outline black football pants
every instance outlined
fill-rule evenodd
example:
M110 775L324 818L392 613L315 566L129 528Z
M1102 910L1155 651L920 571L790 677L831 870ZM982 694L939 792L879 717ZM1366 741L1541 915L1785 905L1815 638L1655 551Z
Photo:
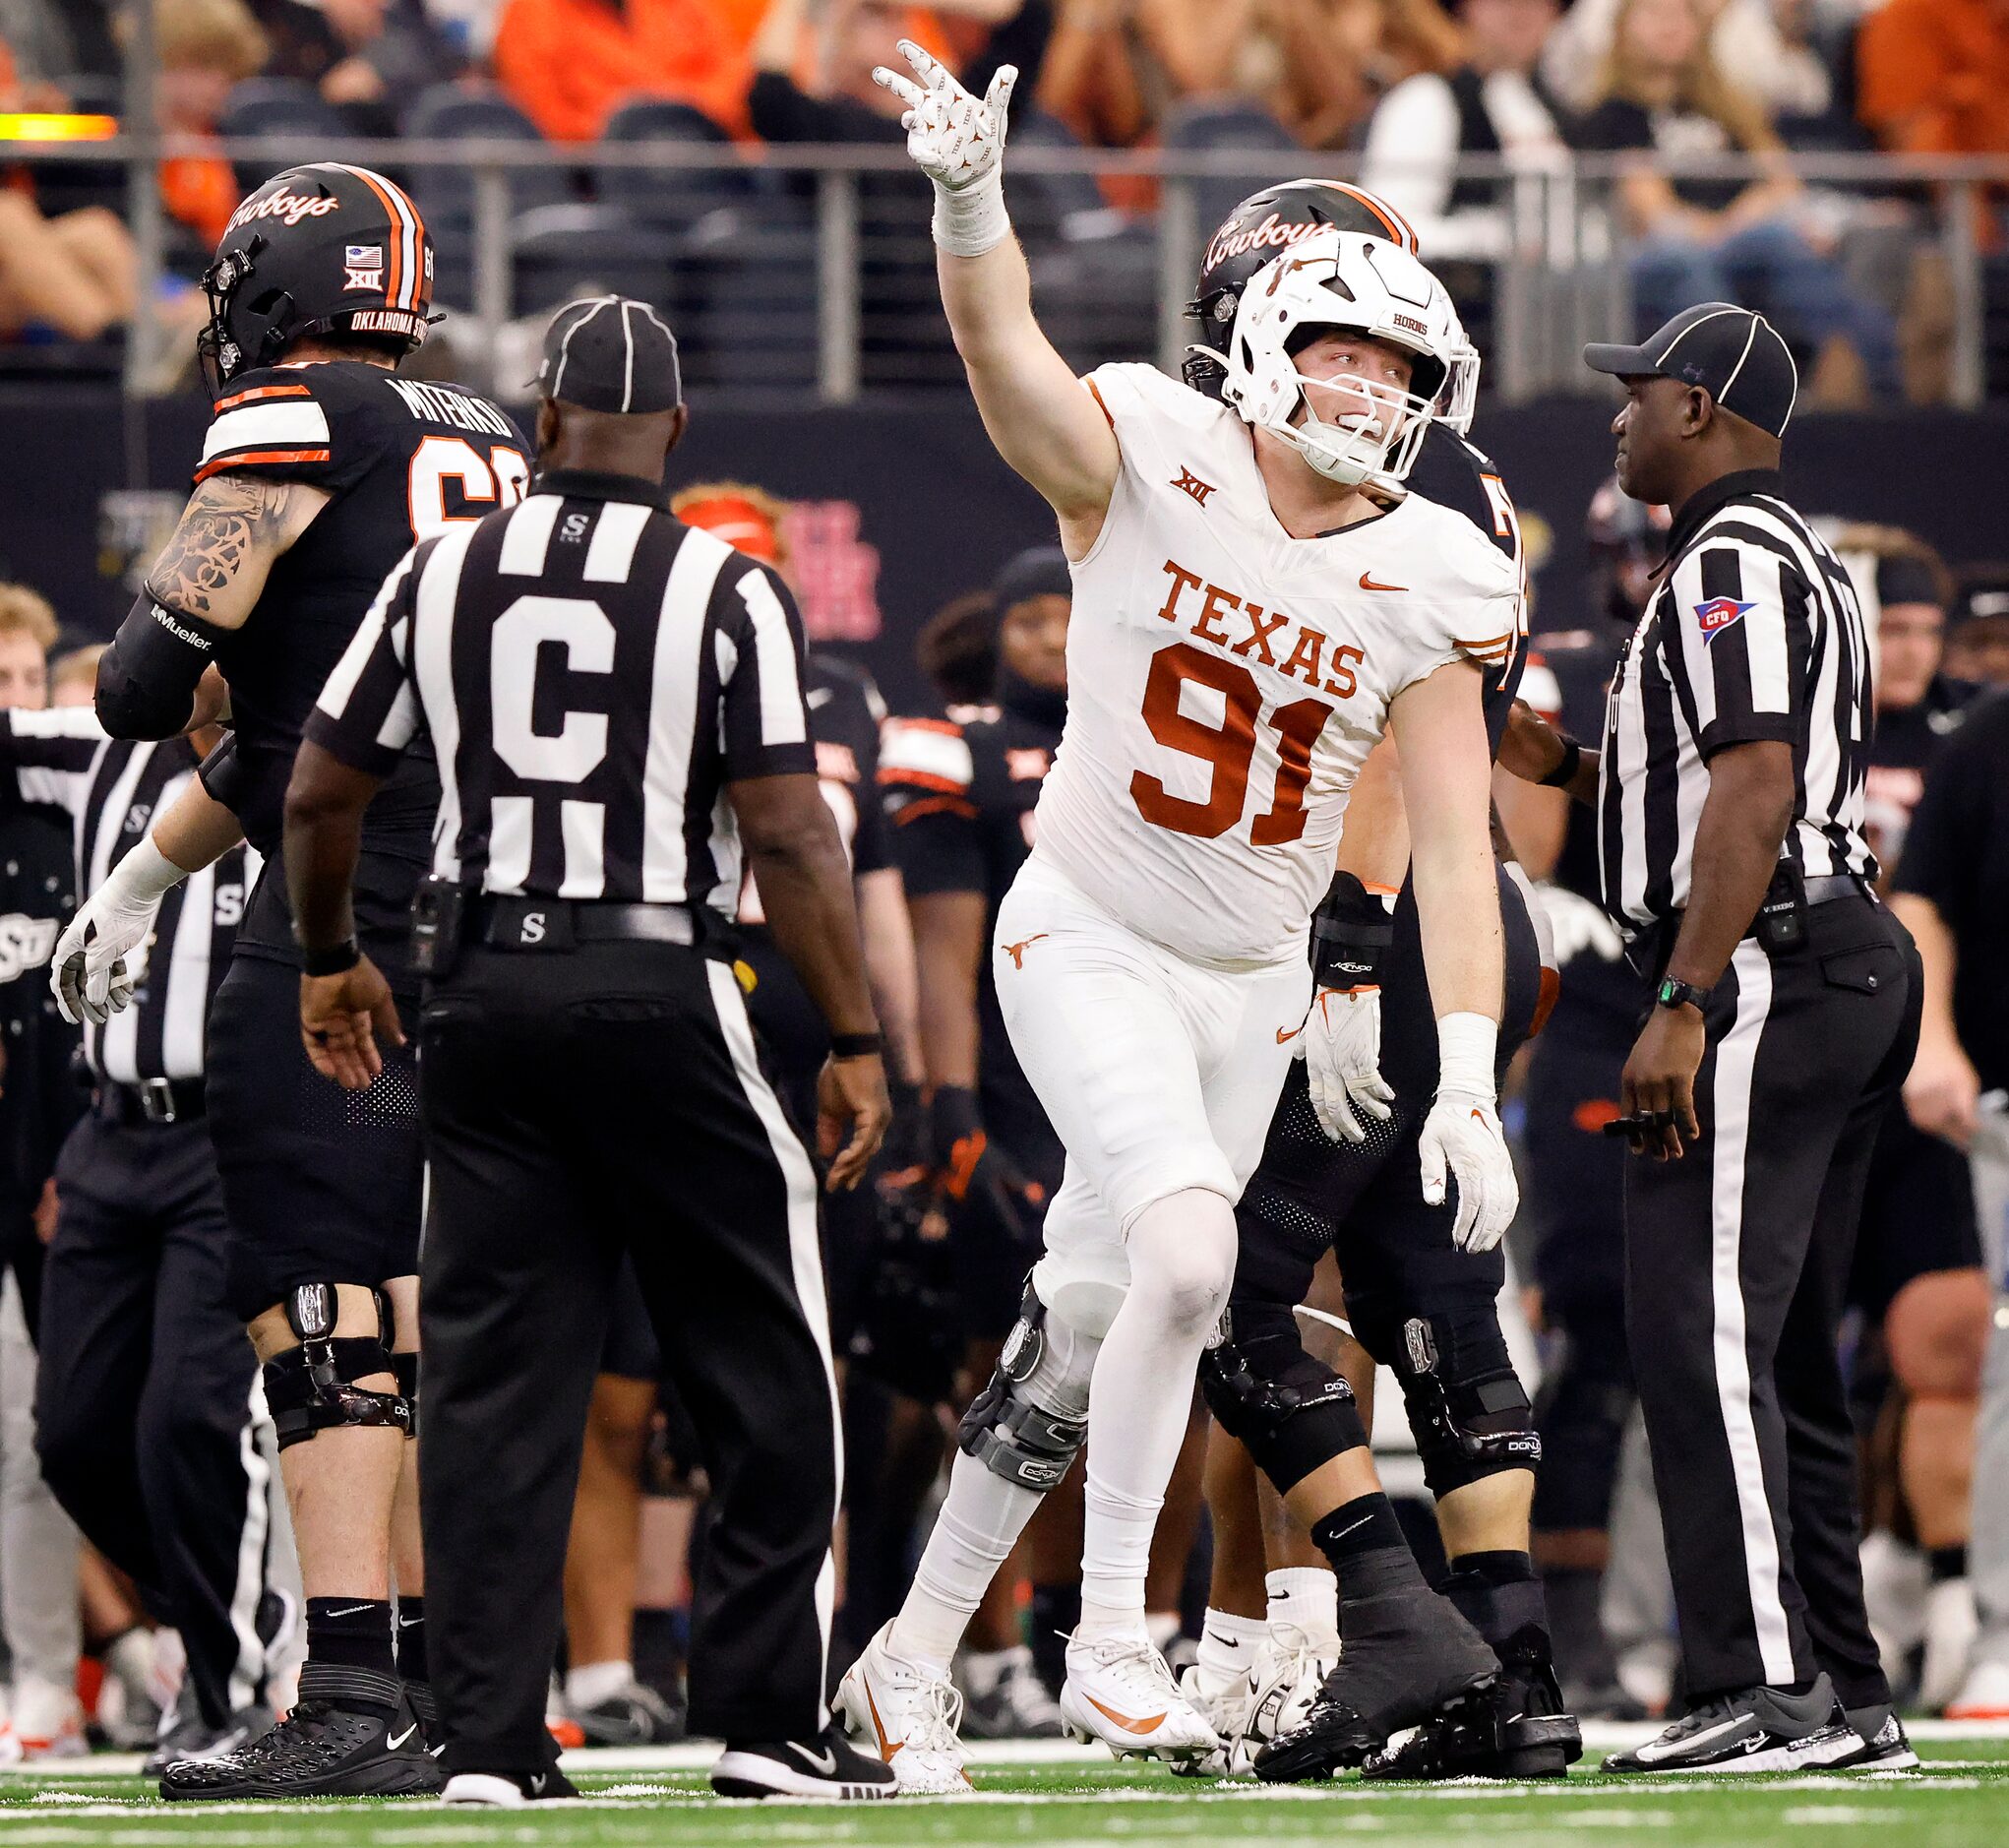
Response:
M256 1624L266 1576L269 1471L249 1432L257 1364L243 1324L227 1303L229 1238L213 1152L205 1122L121 1124L87 1112L66 1140L56 1169L61 1213L44 1267L37 1386L37 1449L47 1486L89 1540L137 1581L152 1614L182 1632L189 1672L205 1719L216 1726L262 1692L265 1658Z
M1803 945L1772 954L1747 937L1706 1009L1708 1045L1695 1084L1702 1138L1679 1161L1630 1160L1626 1185L1627 1329L1667 1537L1689 1693L1696 1699L1760 1684L1789 1685L1826 1670L1850 1708L1890 1698L1866 1619L1858 1559L1856 1445L1836 1345L1871 1150L1916 1050L1919 1010L1919 962L1908 933L1881 904L1854 895L1809 908Z
M446 1729L448 1770L539 1772L556 1755L542 1716L560 1627L562 1574L588 1401L625 1253L661 1341L664 1371L695 1422L712 1488L702 1565L694 1597L689 1699L692 1731L744 1743L814 1738L828 1721L823 1699L834 1573L829 1547L842 1473L812 1166L759 1064L741 991L729 964L681 947L616 941L546 953L468 948L452 975L429 991L421 1013L421 1074L432 1189L420 1269L425 1379L419 1440L430 1664Z

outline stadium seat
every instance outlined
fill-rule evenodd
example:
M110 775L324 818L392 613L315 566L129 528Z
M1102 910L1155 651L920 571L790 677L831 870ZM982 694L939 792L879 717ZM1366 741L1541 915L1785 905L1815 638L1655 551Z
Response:
M311 84L295 78L258 78L246 80L232 88L216 125L222 138L284 138L298 143L298 151L277 158L234 164L239 188L247 194L288 165L320 158L328 142L351 139L356 131L337 109L325 101Z
M723 208L744 205L768 192L763 175L731 159L732 138L704 113L685 103L643 98L619 107L606 123L603 138L609 144L652 144L715 150L726 163L716 168L641 167L605 164L595 169L595 192L601 202L624 207L639 221L677 230L689 229L707 214Z
M586 285L660 304L673 302L673 266L678 246L676 237L659 228L638 224L624 210L602 205L560 205L539 208L521 216L514 224L515 312L518 315L550 309L580 293Z
M424 216L436 252L435 297L452 307L471 306L476 192L472 167L414 167L410 186ZM430 87L419 94L402 120L403 135L410 140L460 140L544 145L542 136L527 117L495 89L447 84ZM572 172L566 166L555 164L513 171L507 178L512 216L577 202Z
M1214 100L1183 103L1168 113L1163 130L1164 145L1172 151L1248 153L1251 159L1248 174L1199 179L1194 185L1196 216L1203 237L1227 217L1237 204L1269 178L1287 177L1306 166L1307 152L1268 112L1252 102ZM1289 155L1284 161L1267 158L1271 154Z

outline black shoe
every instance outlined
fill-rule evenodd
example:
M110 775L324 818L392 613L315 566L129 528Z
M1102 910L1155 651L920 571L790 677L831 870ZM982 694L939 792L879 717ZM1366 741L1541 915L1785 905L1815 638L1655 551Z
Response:
M1919 1762L1902 1723L1890 1705L1881 1705L1846 1710L1846 1721L1859 1743L1857 1751L1833 1761L1830 1768L1895 1770L1918 1768Z
M1745 1773L1784 1772L1830 1767L1857 1753L1864 1743L1849 1725L1826 1674L1821 1674L1808 1693L1796 1695L1764 1686L1706 1701L1646 1745L1606 1757L1602 1769L1616 1773Z
M540 1772L457 1772L448 1777L440 1801L445 1805L460 1807L522 1807L532 1803L577 1799L580 1793L556 1766Z
M420 1727L419 1739L429 1756L437 1759L444 1749L446 1736L439 1712L437 1697L428 1682L405 1681L403 1685L404 1694Z
M892 1799L898 1791L892 1766L854 1748L838 1726L834 1724L813 1742L787 1741L778 1743L729 1744L710 1771L711 1788L720 1796L753 1799L783 1796L853 1800Z
M285 1719L244 1748L220 1757L181 1760L169 1765L160 1777L160 1795L168 1801L218 1801L317 1796L405 1795L437 1793L442 1785L441 1769L428 1754L419 1721L399 1690L395 1710L388 1714L380 1707L344 1707L329 1699L303 1697Z
M1437 1592L1408 1589L1346 1604L1341 1612L1342 1654L1300 1725L1272 1739L1254 1757L1255 1775L1264 1782L1296 1782L1328 1777L1337 1769L1362 1764L1384 1747L1391 1734L1488 1691L1500 1672L1497 1658L1460 1614Z
M1424 1720L1403 1744L1374 1756L1364 1767L1364 1777L1372 1780L1441 1780L1458 1777L1518 1778L1561 1777L1582 1755L1582 1734L1576 1718L1565 1710L1552 1664L1509 1643L1502 1646L1503 1669L1495 1684L1482 1695L1460 1697Z
M591 1706L565 1702L564 1713L579 1727L587 1746L644 1746L674 1743L685 1737L685 1719L681 1704L672 1705L659 1692L636 1680Z
M213 1726L203 1717L191 1687L186 1685L172 1715L143 1763L143 1773L151 1778L160 1776L169 1764L182 1760L213 1759L238 1752L271 1730L275 1721L271 1709L260 1702L238 1709L221 1728Z

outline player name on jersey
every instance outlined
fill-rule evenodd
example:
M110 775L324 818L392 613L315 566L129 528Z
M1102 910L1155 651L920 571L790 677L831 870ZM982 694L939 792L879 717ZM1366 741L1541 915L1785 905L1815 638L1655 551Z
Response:
M513 425L498 408L481 399L442 385L395 377L387 382L415 419L447 424L463 430L494 435L515 443L520 440Z

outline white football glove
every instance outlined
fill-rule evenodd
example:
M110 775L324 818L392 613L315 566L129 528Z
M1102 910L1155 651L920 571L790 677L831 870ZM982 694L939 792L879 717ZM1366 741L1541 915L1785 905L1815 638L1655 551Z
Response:
M74 1024L87 1020L100 1025L129 1005L142 972L161 898L187 875L155 847L150 834L125 853L103 885L87 898L56 942L51 962L51 986L62 1015Z
M912 79L884 67L875 67L874 79L906 105L900 123L907 132L907 152L938 188L934 229L936 242L955 256L973 257L1001 242L1010 231L1003 201L1001 164L1007 125L1007 104L1018 75L1015 65L1001 65L982 100L969 93L946 68L911 40L900 39L897 47L913 72Z
M1365 1117L1380 1123L1391 1119L1393 1090L1379 1075L1380 1027L1380 995L1377 987L1347 990L1321 987L1315 994L1299 1040L1299 1056L1305 1060L1310 1099L1320 1127L1331 1140L1363 1143L1370 1133Z
M1458 1189L1452 1238L1461 1250L1483 1254L1498 1246L1518 1207L1518 1185L1497 1113L1492 1069L1497 1030L1495 1022L1474 1013L1445 1016L1439 1022L1440 1083L1420 1135L1421 1183L1427 1204L1443 1204L1448 1181L1454 1178Z

